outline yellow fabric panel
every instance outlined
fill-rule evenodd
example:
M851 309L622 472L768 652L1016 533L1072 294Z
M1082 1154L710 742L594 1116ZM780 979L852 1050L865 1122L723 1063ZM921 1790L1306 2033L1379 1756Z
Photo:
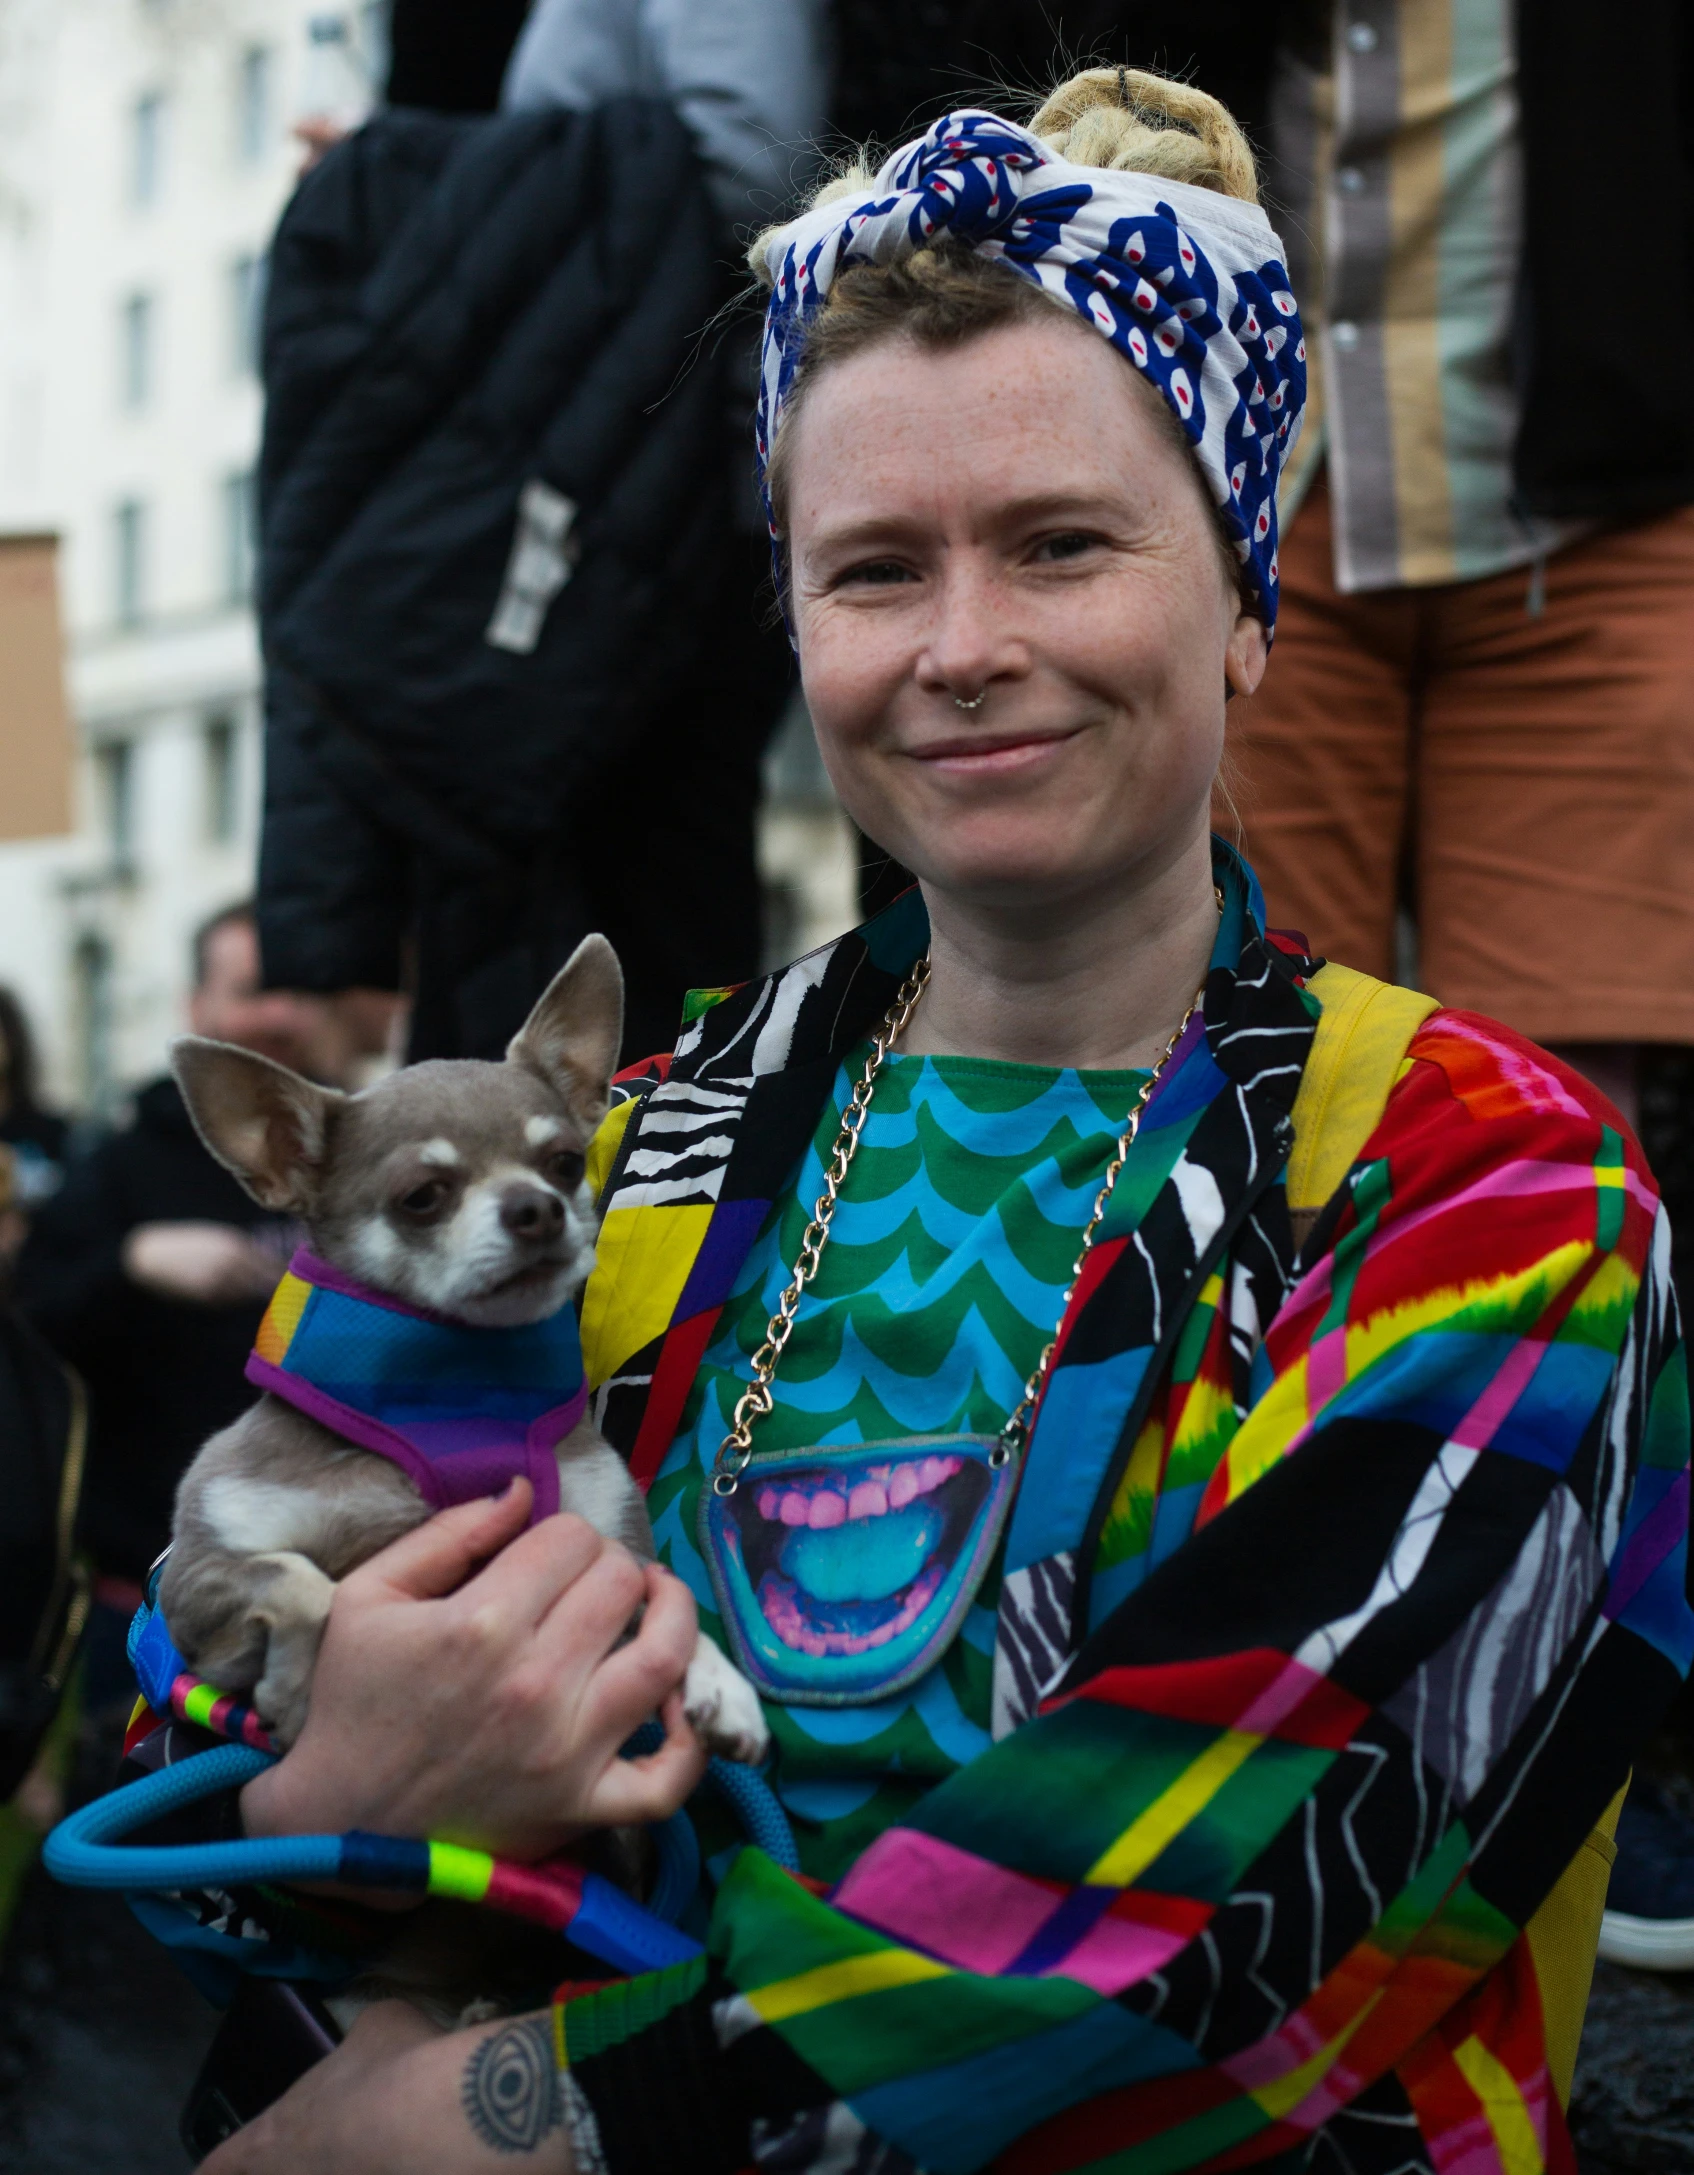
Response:
M639 1098L632 1097L610 1109L596 1131L587 1151L587 1180L597 1201L603 1191L625 1132L639 1104Z
M1625 1781L1571 1863L1526 1927L1541 1997L1548 2066L1561 2106L1568 2104L1584 2022L1611 1867L1616 1857L1615 1830L1629 1784Z
M596 1250L596 1265L584 1291L581 1337L588 1383L596 1388L616 1374L624 1362L668 1329L714 1210L706 1203L673 1207L651 1205L609 1210L602 1223Z
M1536 2129L1517 2083L1511 2073L1481 2039L1472 2034L1454 2050L1453 2061L1481 2103L1502 2175L1545 2175L1546 2166Z
M272 1365L281 1365L313 1291L311 1283L285 1272L272 1297L254 1342L259 1356Z
M1337 1190L1358 1153L1380 1121L1390 1093L1401 1072L1409 1042L1421 1023L1438 1008L1437 1000L1331 963L1318 970L1306 985L1323 1007L1294 1107L1295 1142L1287 1170L1287 1196L1292 1213L1321 1208Z

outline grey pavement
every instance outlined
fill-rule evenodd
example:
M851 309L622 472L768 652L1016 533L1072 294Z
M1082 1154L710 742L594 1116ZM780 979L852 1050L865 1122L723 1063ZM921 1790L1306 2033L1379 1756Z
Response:
M37 1867L21 1900L0 1972L0 2168L23 2175L182 2175L190 2163L176 2136L178 2116L218 2018L116 1896L58 1889Z

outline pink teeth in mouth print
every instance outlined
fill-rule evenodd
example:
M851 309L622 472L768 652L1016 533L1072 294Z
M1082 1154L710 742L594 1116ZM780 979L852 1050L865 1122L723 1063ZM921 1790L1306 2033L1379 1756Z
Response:
M851 1521L886 1516L888 1509L888 1493L886 1485L879 1481L867 1480L854 1487L847 1498L847 1519Z
M756 1504L764 1520L792 1528L830 1529L904 1509L920 1497L934 1492L960 1471L963 1461L956 1455L941 1454L871 1468L846 1491L826 1476L794 1483L761 1487Z

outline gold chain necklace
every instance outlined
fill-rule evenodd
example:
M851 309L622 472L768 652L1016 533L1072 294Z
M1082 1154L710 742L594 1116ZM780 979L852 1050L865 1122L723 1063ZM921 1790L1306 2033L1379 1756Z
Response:
M793 1275L768 1323L765 1338L752 1359L753 1380L737 1402L730 1427L713 1462L712 1488L721 1498L733 1495L752 1456L752 1425L773 1409L772 1381L793 1329L802 1293L816 1275L845 1179L857 1150L876 1083L893 1044L907 1027L928 981L931 961L927 951L905 980L874 1036L865 1069L845 1109L825 1173L825 1183L803 1235ZM1058 1336L1114 1190L1139 1131L1143 1113L1169 1059L1204 999L1203 986L1186 1010L1140 1090L1109 1160L1059 1307L1057 1323L1001 1432L988 1462L1002 1468L1026 1446L1030 1423L1057 1348Z

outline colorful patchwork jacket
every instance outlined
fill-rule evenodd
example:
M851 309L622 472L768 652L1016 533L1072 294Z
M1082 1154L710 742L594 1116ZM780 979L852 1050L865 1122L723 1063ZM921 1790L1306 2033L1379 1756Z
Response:
M1163 1080L1065 1323L1009 1529L998 1638L995 1743L883 1833L828 1893L744 1849L719 1887L705 1960L606 1988L562 1988L554 2012L580 2158L628 2175L849 2171L1321 2169L1357 2175L1532 2175L1574 2166L1561 2110L1576 2046L1549 2038L1537 1927L1694 1651L1686 1562L1689 1418L1665 1218L1638 1148L1585 1083L1492 1022L1439 1009L1418 1029L1380 1125L1298 1250L1282 1177L1318 1003L1302 986L1312 963L1252 921ZM597 1142L605 1222L582 1329L600 1423L646 1482L671 1444L695 1370L757 1231L797 1168L844 1057L879 1018L927 937L912 893L876 921L760 984L706 995L672 1059L637 1071Z

